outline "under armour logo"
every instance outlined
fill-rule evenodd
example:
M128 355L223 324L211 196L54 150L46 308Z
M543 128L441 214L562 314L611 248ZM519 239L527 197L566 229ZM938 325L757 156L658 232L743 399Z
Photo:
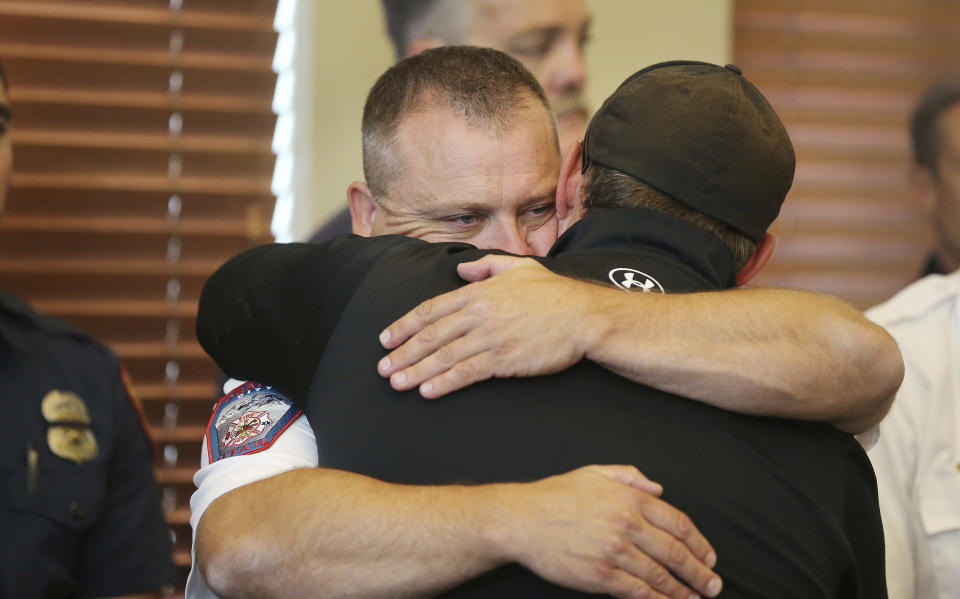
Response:
M617 268L609 271L609 278L613 284L622 289L630 291L636 289L638 289L645 293L656 291L660 293L665 293L662 287L657 280L647 274L637 270L626 268Z

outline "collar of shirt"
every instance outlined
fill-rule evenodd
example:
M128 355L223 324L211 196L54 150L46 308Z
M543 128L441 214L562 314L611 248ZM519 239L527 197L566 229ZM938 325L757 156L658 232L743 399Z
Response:
M547 256L554 257L573 252L595 249L623 251L627 253L656 251L668 255L694 269L721 288L736 286L736 275L730 250L714 235L696 226L673 217L644 208L616 208L599 210L583 218L564 233L553 246Z

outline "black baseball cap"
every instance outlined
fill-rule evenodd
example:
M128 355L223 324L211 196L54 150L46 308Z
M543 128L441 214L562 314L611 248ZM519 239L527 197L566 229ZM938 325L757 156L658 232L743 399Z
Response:
M584 171L593 162L622 172L668 195L680 203L710 216L759 241L778 214L783 201L792 184L795 168L795 154L789 135L776 113L756 87L744 78L739 68L733 65L724 67L697 61L672 61L652 65L632 75L608 98L591 120L584 139Z

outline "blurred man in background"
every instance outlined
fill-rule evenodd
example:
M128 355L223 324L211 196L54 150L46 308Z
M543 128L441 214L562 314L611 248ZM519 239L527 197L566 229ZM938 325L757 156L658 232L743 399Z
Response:
M469 45L499 49L519 60L540 82L557 117L561 150L566 150L571 143L582 139L589 112L583 96L587 73L584 58L584 48L590 37L590 19L585 0L383 0L388 31L398 60L430 48L445 45Z
M590 38L590 19L585 0L382 0L387 29L398 61L433 47L464 44L498 49L518 59L540 82L557 116L560 149L565 150L574 142L582 139L589 112L583 95L587 76L584 49ZM311 237L311 242L321 242L340 234L352 232L349 210L344 207Z
M926 276L881 305L869 311L868 316L887 328L899 343L905 363L905 377L892 410L880 426L880 441L870 453L877 475L886 540L888 585L890 599L955 599L960 588L960 369L960 178L960 77L935 84L920 100L911 120L912 164L911 189L931 210L936 246L925 267Z
M66 324L34 312L22 299L0 290L0 400L8 424L0 450L3 495L0 504L0 527L6 539L0 554L0 597L21 598L116 597L155 592L174 579L170 539L160 506L159 491L153 472L151 445L145 430L145 419L136 404L116 355L100 344ZM6 78L0 68L0 212L5 205L13 159L10 135L11 114Z
M935 243L922 274L948 274L960 267L960 149L960 88L960 77L938 83L930 88L918 103L911 121L911 137L913 162L910 175L911 188L917 200L930 210Z

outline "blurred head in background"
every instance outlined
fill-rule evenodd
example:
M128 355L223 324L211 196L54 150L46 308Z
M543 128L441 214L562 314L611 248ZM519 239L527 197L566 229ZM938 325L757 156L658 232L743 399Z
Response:
M913 164L911 180L913 191L930 208L935 238L935 254L927 268L929 272L949 273L960 267L960 77L935 83L920 99L911 118L911 136Z
M389 32L398 60L432 47L463 44L495 48L509 54L521 62L541 83L558 118L560 145L565 152L572 142L581 140L586 126L589 112L584 99L584 87L587 76L583 50L590 36L590 19L585 0L382 0Z
M2 215L9 186L13 158L11 140L9 132L11 120L7 79L0 64L0 215Z

